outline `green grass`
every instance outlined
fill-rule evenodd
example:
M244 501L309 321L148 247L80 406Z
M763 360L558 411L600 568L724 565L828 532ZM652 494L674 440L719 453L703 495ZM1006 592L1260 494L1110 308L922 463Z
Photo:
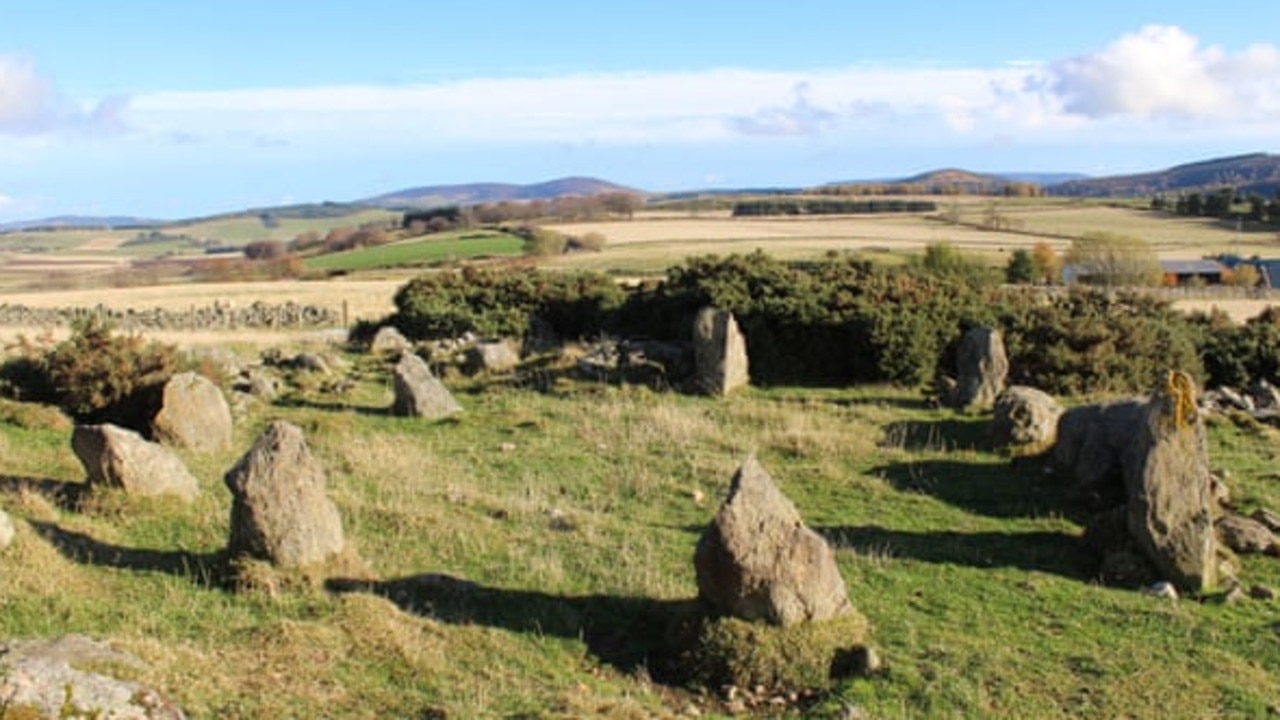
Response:
M307 270L334 270L351 271L403 267L423 266L475 257L517 255L523 253L523 239L504 233L485 231L465 231L433 235L381 246L318 256L304 260Z
M664 717L696 703L707 717L723 712L716 690L705 696L652 682L646 650L696 590L691 554L739 462L753 451L810 524L831 539L854 606L869 620L889 670L876 678L841 680L808 714L835 718L849 704L874 717L1166 717L1171 714L1264 717L1280 696L1280 646L1274 634L1275 604L1166 601L1093 583L1092 563L1077 541L1081 527L1061 485L1031 465L1015 465L983 448L983 419L928 408L915 394L886 388L752 390L721 401L544 377L544 393L524 383L449 381L466 412L453 421L430 423L386 415L391 398L383 368L360 360L357 387L342 397L301 390L270 406L254 405L238 423L235 447L209 456L183 454L204 492L192 506L103 495L74 508L59 504L54 491L82 477L63 430L40 422L0 426L7 480L0 488L0 505L18 519L19 538L0 558L0 637L85 633L114 641L150 662L142 678L165 688L195 717L414 717L441 710L449 717ZM220 477L271 418L299 424L329 473L329 491L342 512L348 538L374 577L331 587L272 585L234 594L216 582L231 500ZM1241 503L1280 508L1273 474L1280 443L1271 430L1220 421L1211 428L1215 469L1228 469ZM1244 580L1280 586L1280 560L1247 558Z
M366 223L377 223L398 222L402 213L383 210L366 210L338 217L300 218L281 217L277 219L277 227L265 228L258 214L242 214L168 225L161 228L164 232L174 234L186 234L194 237L212 239L230 245L242 245L255 240L275 239L287 241L304 232L315 231L323 234L333 228L356 227Z

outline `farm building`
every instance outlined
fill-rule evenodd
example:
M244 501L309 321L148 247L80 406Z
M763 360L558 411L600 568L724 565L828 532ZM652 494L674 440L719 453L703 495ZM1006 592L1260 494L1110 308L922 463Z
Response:
M1177 286L1193 284L1213 285L1222 284L1231 270L1219 260L1161 260L1160 264L1164 286Z

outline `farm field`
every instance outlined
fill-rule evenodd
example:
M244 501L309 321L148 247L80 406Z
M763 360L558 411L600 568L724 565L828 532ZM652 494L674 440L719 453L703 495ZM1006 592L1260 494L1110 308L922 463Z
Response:
M809 259L833 252L862 254L895 263L931 243L946 242L1001 267L1012 250L1043 242L1062 251L1074 236L1093 231L1119 232L1149 239L1164 259L1195 258L1226 252L1267 257L1280 252L1274 231L1238 231L1230 224L1156 216L1145 209L1066 200L1007 200L994 206L1018 231L992 232L975 227L989 211L989 203L968 197L954 206L959 225L920 215L777 218L730 218L727 211L705 211L693 214L660 210L640 212L632 220L551 225L566 235L603 234L608 241L601 252L580 252L538 261L546 267L599 270L622 276L659 275L689 255L765 252L784 259ZM444 238L418 240L308 259L309 268L355 273L328 287L316 282L186 283L166 286L160 290L109 287L109 283L134 261L174 249L164 245L120 245L136 232L58 231L0 236L0 250L41 242L30 237L47 235L44 253L8 251L0 254L0 302L41 306L94 304L186 307L225 302L295 302L349 307L351 320L379 317L389 310L395 289L417 271L383 267L429 264L463 252L497 256L516 251L518 240L503 236L461 239L466 233L447 233ZM1253 316L1272 303L1271 298L1191 297L1177 300L1177 306L1190 310L1220 309L1239 321ZM262 225L255 215L250 222L241 216L186 227L185 231L214 234L231 243L244 243L256 237ZM280 232L353 222L352 217L321 220L281 220Z
M414 238L391 244L339 253L321 255L304 261L304 265L308 270L351 271L394 268L417 267L460 261L476 258L513 256L521 254L524 241L510 234L485 231L464 231Z

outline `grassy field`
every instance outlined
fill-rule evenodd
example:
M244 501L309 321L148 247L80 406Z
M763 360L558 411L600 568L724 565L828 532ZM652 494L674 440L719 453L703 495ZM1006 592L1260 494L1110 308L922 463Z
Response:
M984 419L928 408L917 395L889 388L755 390L721 401L543 376L540 383L449 381L466 411L455 421L432 423L390 417L385 370L358 359L358 386L341 397L303 388L271 405L254 405L238 423L234 448L209 456L182 455L201 482L202 496L192 507L101 494L74 508L58 501L57 490L77 486L83 475L67 444L69 430L34 412L6 407L0 437L7 463L0 505L18 519L17 543L0 556L0 637L84 633L111 640L149 663L137 676L169 690L193 717L651 718L726 715L723 695L664 685L652 679L643 652L655 627L695 595L692 550L743 457L754 452L811 525L831 539L854 605L869 618L889 668L883 676L843 681L805 707L806 717L844 717L850 707L876 718L1262 717L1274 712L1280 693L1280 654L1273 603L1223 604L1213 597L1174 602L1094 583L1091 560L1079 545L1080 520L1059 483L1030 465L1016 466L983 448ZM270 418L297 422L325 467L351 543L376 579L362 584L258 586L235 593L213 582L227 531L229 497L220 477ZM1213 468L1230 471L1233 496L1241 508L1280 507L1274 469L1280 448L1274 431L1222 422L1211 427ZM1245 580L1280 586L1280 560L1248 558Z
M356 271L375 269L421 267L476 258L520 255L523 250L524 240L505 233L482 231L462 231L421 237L382 246L316 256L303 262L308 270L325 270Z

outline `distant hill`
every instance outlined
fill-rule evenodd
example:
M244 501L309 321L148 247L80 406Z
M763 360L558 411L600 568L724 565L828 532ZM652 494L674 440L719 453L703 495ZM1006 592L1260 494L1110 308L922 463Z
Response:
M390 209L425 208L447 205L466 205L491 202L529 200L546 200L566 196L589 196L610 192L646 194L638 190L594 178L578 177L568 177L534 184L482 183L428 186L405 189L360 200L358 204Z
M33 220L17 221L0 224L0 232L8 232L67 229L99 229L106 230L144 228L153 227L165 224L165 221L127 216L57 216Z
M1074 180L1047 186L1047 190L1051 195L1087 197L1128 197L1152 195L1159 193L1194 192L1214 191L1223 187L1235 187L1238 193L1244 195L1255 193L1265 197L1274 197L1280 186L1280 156L1262 153L1244 155L1207 160L1176 166L1162 171Z
M1076 173L1023 172L997 173L980 173L954 168L945 168L921 173L904 178L837 182L829 184L825 187L840 186L893 186L912 187L927 193L955 191L970 194L984 194L999 193L1007 186L1014 183L1027 183L1045 186L1070 180L1084 179L1088 176Z

